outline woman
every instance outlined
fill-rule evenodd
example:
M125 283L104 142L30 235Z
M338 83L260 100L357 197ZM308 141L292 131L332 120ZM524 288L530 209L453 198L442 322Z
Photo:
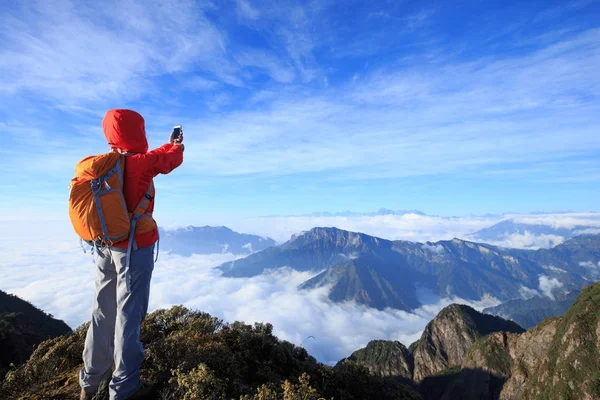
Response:
M154 265L154 248L158 238L158 228L152 216L154 205L154 191L153 178L159 174L167 174L183 163L183 133L175 140L172 133L169 143L149 152L143 117L135 111L123 109L115 109L107 112L102 123L104 133L111 149L125 155L123 190L128 211L132 214L144 197L149 201L149 205L136 224L132 249L127 260L128 240L98 250L95 298L90 326L87 333L83 355L84 366L80 373L81 399L92 399L98 390L100 383L112 375L109 390L111 400L143 398L151 389L150 385L140 380L140 369L143 359L143 347L140 341L140 327L148 309L150 282ZM112 372L113 362L116 368Z

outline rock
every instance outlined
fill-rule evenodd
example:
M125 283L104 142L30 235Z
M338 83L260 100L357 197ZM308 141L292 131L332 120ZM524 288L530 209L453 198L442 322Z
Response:
M413 363L413 359L412 355L404 345L397 341L373 340L364 348L356 351L349 357L340 362L351 361L368 368L371 373L384 377L399 377L412 379Z
M454 304L442 310L435 319L427 325L414 350L414 372L413 377L415 381L420 381L424 378L439 373L452 367L460 366L465 358L471 346L477 339L494 332L510 332L519 333L525 331L515 323L498 317L482 314L468 306Z
M600 321L600 283L596 283L583 290L575 303L563 317L545 321L533 330L522 336L515 347L522 350L522 356L518 350L514 350L514 358L517 369L502 394L503 399L515 398L526 399L534 398L563 399L600 399L600 348L598 344L598 325ZM523 371L518 370L520 363Z

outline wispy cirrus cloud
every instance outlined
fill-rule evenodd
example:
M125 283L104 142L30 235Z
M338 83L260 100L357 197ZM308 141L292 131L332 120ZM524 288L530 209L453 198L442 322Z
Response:
M4 78L0 83L0 92L9 94L24 90L43 94L62 103L82 102L86 103L123 96L134 98L157 89L151 77L188 70L193 64L222 80L234 84L239 82L235 68L225 57L225 38L222 32L205 17L203 5L192 1L166 3L152 1L141 3L128 1L108 6L98 3L76 3L66 1L56 5L45 2L22 3L3 13L3 21L0 33L4 43L0 50L0 70Z
M235 111L227 115L189 122L191 140L200 139L195 145L202 150L193 153L191 161L204 173L223 175L257 174L286 174L329 171L342 178L398 177L464 171L469 168L530 164L524 170L551 162L559 163L561 168L543 169L563 176L566 171L579 176L582 158L600 148L600 139L594 129L599 114L596 99L600 94L600 56L600 30L591 30L575 37L553 44L525 57L486 59L473 62L405 69L401 71L378 70L353 83L309 94L282 94L256 110Z
M260 15L260 11L253 7L249 1L245 0L237 0L236 3L237 6L236 11L240 17L245 18L252 20L258 19Z

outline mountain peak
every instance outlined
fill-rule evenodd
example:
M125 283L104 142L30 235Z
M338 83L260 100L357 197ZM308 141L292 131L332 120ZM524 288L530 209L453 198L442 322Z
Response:
M310 241L326 241L333 242L339 245L352 246L358 246L367 241L378 243L381 239L373 237L363 233L354 232L341 229L334 227L315 227L308 231L304 231L298 234L292 236L289 243L301 240L305 242Z

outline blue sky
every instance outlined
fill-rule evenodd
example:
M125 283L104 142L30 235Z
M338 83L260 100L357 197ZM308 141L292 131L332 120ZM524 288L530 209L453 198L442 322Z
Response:
M106 109L121 107L136 109L145 117L151 147L162 145L174 124L183 124L186 135L185 164L171 175L158 178L157 213L166 220L201 223L206 217L299 214L317 211L396 209L419 209L432 214L455 215L546 210L600 211L597 200L600 196L600 1L304 1L151 1L54 2L4 2L0 3L0 220L30 217L66 218L67 187L77 160L107 150L100 123Z

